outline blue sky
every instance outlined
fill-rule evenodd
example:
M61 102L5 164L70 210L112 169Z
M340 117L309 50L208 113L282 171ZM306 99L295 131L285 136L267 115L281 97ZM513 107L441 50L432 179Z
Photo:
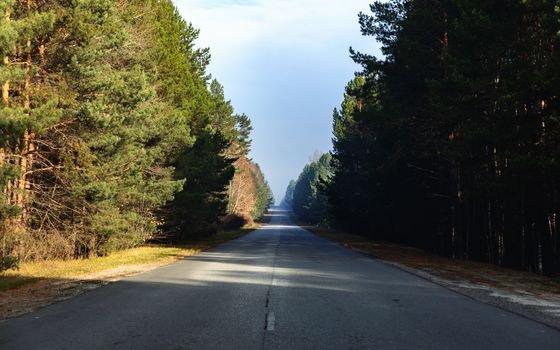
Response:
M296 177L315 152L328 152L331 148L331 132L332 110L341 103L345 85L359 68L349 57L348 50L350 46L364 52L379 54L378 44L370 37L361 37L357 17L358 11L369 12L369 0L326 1L322 0L173 0L184 18L202 31L197 46L210 47L213 58L208 71L224 85L226 97L231 100L237 113L245 113L251 117L254 129L251 157L261 166L272 188L277 201L281 200L288 182Z

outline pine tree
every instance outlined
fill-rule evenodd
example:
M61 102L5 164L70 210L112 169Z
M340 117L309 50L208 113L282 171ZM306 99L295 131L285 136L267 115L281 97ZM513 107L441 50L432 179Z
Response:
M290 180L289 184L288 185L283 199L281 203L281 206L285 208L291 209L293 204L294 190L295 190L296 180Z
M292 209L294 213L302 220L314 224L319 224L328 225L330 221L328 217L328 200L322 188L323 184L330 182L332 174L331 164L332 158L330 154L326 153L316 160L306 165L300 174L296 182L293 190Z
M374 36L383 46L384 60L352 51L352 56L364 69L348 87L342 109L334 113L334 179L328 190L333 215L341 226L379 238L408 243L454 257L467 258L552 274L559 269L557 219L558 157L557 136L558 24L555 1L512 2L465 0L411 0L405 1L377 2L371 5L372 15L360 14L362 34ZM364 218L356 224L355 216Z
M3 3L1 10L4 15L0 23L1 29L0 51L3 58L3 64L0 68L0 79L2 83L2 106L0 113L0 164L2 175L2 226L3 255L14 253L15 242L22 240L22 235L26 235L32 223L31 206L36 190L33 177L37 173L45 170L44 164L35 161L39 153L36 141L37 135L50 125L56 123L58 115L54 100L43 92L42 85L46 78L44 67L44 45L54 28L55 15L48 5L28 0L24 2L7 1Z
M0 108L0 206L1 232L0 270L11 267L16 260L51 258L87 257L137 245L161 235L162 230L175 228L174 238L188 238L195 234L211 232L226 213L228 186L234 174L234 163L240 155L246 156L250 147L250 119L244 115L234 115L230 102L225 100L222 86L205 73L210 57L208 49L198 49L195 44L199 31L183 20L170 0L111 1L107 0L60 1L9 1L0 3L0 41L2 101ZM259 169L251 161L248 182L259 195L269 190ZM262 212L262 199L258 196L251 208Z

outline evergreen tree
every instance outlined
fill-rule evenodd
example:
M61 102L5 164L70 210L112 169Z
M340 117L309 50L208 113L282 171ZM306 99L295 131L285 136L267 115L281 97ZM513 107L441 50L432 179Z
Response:
M147 0L115 2L111 0L49 1L7 1L0 3L0 81L2 88L2 104L0 108L0 206L1 232L0 269L10 268L18 260L30 259L83 257L102 254L143 243L167 230L176 238L184 239L200 233L210 232L226 213L229 185L234 173L233 163L250 149L250 119L244 115L234 115L230 102L225 100L222 86L205 73L210 57L208 49L195 48L199 31L183 20L170 0ZM253 167L249 182L259 196L253 209L259 216L264 207L261 195L269 189L258 167Z
M2 61L0 68L0 78L2 86L2 104L0 108L0 168L2 189L0 209L2 243L0 259L14 253L18 241L22 241L27 233L27 228L32 219L32 204L36 190L34 175L44 170L37 160L37 137L44 129L57 122L59 115L56 110L56 101L47 93L48 89L46 85L47 75L43 72L45 43L54 29L56 15L47 5L28 0L24 2L6 1L0 6L2 17L0 24L0 54Z
M331 155L328 153L323 155L317 160L306 165L298 178L293 190L292 211L302 220L314 224L329 224L327 197L323 194L322 187L323 183L329 182L332 175L331 164Z
M225 219L226 224L231 227L240 226L251 223L262 216L269 208L273 201L272 192L259 166L248 158L251 144L250 136L252 129L250 119L244 114L240 115L234 115L234 119L236 123L235 135L228 151L232 156L237 158L234 164L235 168L235 174L228 187L228 201L227 216Z
M286 190L285 195L281 203L282 207L289 208L291 209L293 204L294 190L295 190L296 180L290 180Z
M384 60L352 51L352 56L364 69L348 87L342 109L334 113L334 178L327 191L336 222L341 226L379 238L408 243L455 257L469 258L551 274L560 270L560 260L556 224L558 176L557 160L559 148L556 141L558 106L557 94L559 25L554 1L509 2L466 0L401 0L371 4L372 15L360 14L362 34L374 36L383 46Z

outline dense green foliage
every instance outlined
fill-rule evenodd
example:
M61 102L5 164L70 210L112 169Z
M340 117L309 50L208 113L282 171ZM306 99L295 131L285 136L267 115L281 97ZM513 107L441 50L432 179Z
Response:
M97 255L143 243L163 230L169 238L184 239L194 235L214 232L221 218L227 214L228 188L234 176L236 158L247 153L250 146L250 121L248 117L235 115L230 102L225 100L222 86L207 75L206 68L210 59L209 50L194 47L199 31L183 20L170 0L72 0L31 1L3 1L0 5L0 83L2 87L2 104L0 108L0 218L2 222L0 234L0 258L7 263L14 260L53 257L64 258ZM266 210L269 203L260 201L252 209L259 214Z
M288 185L283 199L281 203L281 206L289 209L291 208L293 203L294 193L296 182L296 180L290 180L289 184Z
M284 201L285 204L290 206L296 216L307 223L329 225L328 214L328 201L323 189L324 184L329 182L332 175L331 160L331 155L327 153L322 155L320 158L307 164L304 168L296 181L290 182Z
M364 68L348 86L342 108L334 113L334 142L333 163L335 174L327 192L333 216L339 226L380 239L404 242L454 257L480 260L511 267L552 274L560 272L559 192L560 186L560 115L560 39L559 2L550 0L518 1L445 0L398 0L371 4L372 15L359 14L362 34L374 36L382 45L383 59L352 51L352 58Z

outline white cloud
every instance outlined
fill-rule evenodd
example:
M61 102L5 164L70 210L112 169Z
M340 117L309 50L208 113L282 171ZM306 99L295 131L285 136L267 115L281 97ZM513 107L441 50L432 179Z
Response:
M368 10L369 0L326 1L322 0L292 0L218 1L198 0L188 1L174 0L178 7L185 18L202 30L200 44L211 47L217 56L230 52L265 43L269 47L288 47L292 50L296 48L307 50L316 49L329 43L336 42L336 38L359 37L359 30L357 22L357 12Z

